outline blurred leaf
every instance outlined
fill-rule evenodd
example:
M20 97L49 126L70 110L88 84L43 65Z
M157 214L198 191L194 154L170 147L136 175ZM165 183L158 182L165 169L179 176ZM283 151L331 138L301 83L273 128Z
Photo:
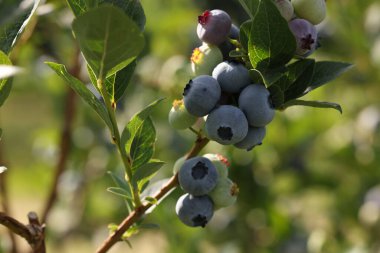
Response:
M155 182L148 185L145 190L141 193L141 198L144 199L144 198L153 196L164 186L172 179L170 178L166 178ZM160 199L156 205L153 205L144 213L148 214L152 212L158 205L162 201L176 188L173 188L170 190L161 198Z
M4 78L2 79L0 76L0 106L2 106L9 95L12 87L12 83L10 79ZM7 55L1 51L0 52L0 66L12 67L8 65L12 65L12 64ZM2 69L0 68L1 74L0 75L2 75L6 76L6 73L4 73L1 71Z
M313 59L303 59L295 62L289 65L287 75L290 84L285 90L285 103L290 100L298 98L304 95L306 89L310 83L313 77L314 72L315 62Z
M353 66L352 64L340 62L324 61L319 61L321 62L316 62L315 67L315 69L313 77L309 85L305 90L305 94L335 79L343 73L348 70Z
M150 104L142 110L134 115L124 129L122 133L121 140L122 145L124 145L127 152L129 153L133 139L134 135L135 136L138 129L142 124L145 119L150 116L152 109L160 103L163 99L159 99Z
M154 146L156 139L156 131L152 121L150 117L147 117L137 129L137 130L132 138L133 138L130 149L126 151L130 154L132 172L138 170L142 166L146 164L152 157L154 152Z
M259 4L260 0L239 0L240 3L248 15L252 18L254 17L258 9Z
M1 142L2 134L3 132L1 128L0 129L0 140Z
M4 166L0 166L0 174L6 171L8 169Z
M137 170L136 171L133 177L133 179L138 185L140 190L141 190L143 185L152 178L165 163L165 162L158 160L152 159L146 164L142 166Z
M111 232L109 233L111 233L115 232L118 228L118 225L113 223L111 224L110 224L107 226L109 231Z
M309 101L294 99L296 100L292 100L284 104L283 103L282 109L285 109L291 106L299 105L304 106L314 107L319 108L329 108L337 110L341 113L342 113L342 109L340 105L336 103L320 101Z
M245 52L234 50L233 50L229 52L229 56L233 58L240 58L246 56L244 53Z
M0 16L0 50L4 52L5 54L9 54L15 44L20 37L21 33L23 32L31 17L35 11L39 3L39 0L29 1L24 0L21 5L20 0L9 0L7 1L1 1Z
M68 3L75 16L78 16L86 12L92 8L94 8L102 4L111 4L118 7L123 10L125 14L129 16L139 27L141 31L143 31L146 23L146 19L143 8L139 0L91 0L91 2L84 0L67 0Z
M107 112L104 105L99 101L91 91L87 89L85 85L79 80L69 74L66 69L64 65L51 62L46 62L47 65L66 81L73 90L88 104L89 104L92 109L97 112L100 117L102 118L105 123L111 130L113 129Z
M144 47L144 38L136 24L118 8L110 5L105 5L88 11L76 18L73 23L73 30L78 41L82 52L91 68L98 78L104 78L111 75L124 68L134 60Z
M124 198L132 199L130 195L130 192L129 192L122 188L118 187L111 187L107 188L107 191L119 196L123 197Z
M283 66L291 60L294 54L296 47L296 42L293 35L289 29L288 24L284 18L282 17L277 8L272 1L260 1L258 13L254 16L249 37L248 47L249 55L252 66L262 72L266 72L270 68L274 68Z

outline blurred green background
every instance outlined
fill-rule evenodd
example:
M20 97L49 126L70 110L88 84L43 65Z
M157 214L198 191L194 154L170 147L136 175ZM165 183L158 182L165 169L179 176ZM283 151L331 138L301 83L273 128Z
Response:
M380 2L376 0L327 0L328 18L319 27L322 47L313 55L317 60L332 60L350 62L356 66L336 81L310 94L305 98L337 102L343 107L343 115L334 110L294 107L278 113L268 128L264 144L248 152L210 143L202 153L221 153L231 161L230 177L239 184L240 194L236 205L218 211L206 228L187 228L177 219L174 209L176 201L182 193L178 188L146 218L146 222L159 224L160 229L143 231L131 239L132 249L122 242L109 252L238 253L254 252L259 253L380 253L380 144L379 126L380 118ZM64 101L68 86L45 65L44 61L56 61L70 66L76 47L70 28L72 13L62 1L48 1L39 7L37 16L27 28L23 39L12 52L12 62L27 71L14 79L12 94L0 110L0 126L3 130L2 153L6 162L12 215L25 222L27 211L41 212L50 186L58 157L60 132L63 124ZM167 98L153 114L158 138L155 157L168 162L155 179L171 177L173 163L190 148L195 137L190 131L174 131L166 122L172 99L180 98L183 87L189 78L187 70L192 49L201 44L196 35L196 17L206 9L223 9L231 15L235 24L241 24L247 17L237 1L219 0L208 1L194 0L141 0L147 17L145 35L148 43L119 111L118 118L121 128L134 113L155 99L162 97ZM59 198L47 222L47 236L48 252L60 253L77 252L93 252L107 235L107 224L120 222L127 213L124 202L105 189L113 184L106 172L110 170L118 172L122 171L116 151L110 142L108 133L97 116L77 97L72 144L67 167L59 185ZM5 228L0 227L0 252L7 252L9 241ZM27 253L27 246L21 239L19 242ZM84 71L82 79L88 80Z

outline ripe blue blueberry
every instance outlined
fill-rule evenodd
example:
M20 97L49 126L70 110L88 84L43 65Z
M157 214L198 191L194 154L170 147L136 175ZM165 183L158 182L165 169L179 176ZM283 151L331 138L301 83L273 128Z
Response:
M271 122L274 116L275 112L271 104L269 91L261 84L251 84L244 89L240 94L238 102L241 110L243 111L247 118L250 126L258 127L262 127L266 125Z
M302 56L309 53L314 51L316 49L317 43L317 31L314 25L312 24L308 21L304 19L294 19L289 22L288 25L296 40L297 46L295 54L298 56Z
M242 149L247 149L245 150L249 151L258 145L261 145L264 138L266 134L266 128L264 127L249 127L248 133L246 137L241 141L235 144L235 147Z
M198 17L197 34L200 40L207 43L215 45L219 45L220 44L227 39L231 28L231 19L229 15L225 12L221 10L216 9L211 11L207 10Z
M230 144L234 144L244 139L247 134L248 130L248 123L246 118L243 112L238 108L234 106L230 105L222 105L212 111L208 116L205 125L206 134L210 139L222 144L226 145Z
M218 64L214 69L211 75L217 80L223 91L231 93L237 93L241 91L245 87L249 85L251 81L249 73L247 68L243 65L239 63L233 62L229 62L225 61Z
M221 95L221 91L219 83L212 77L207 75L201 75L189 81L189 83L185 86L183 94L184 98L183 97L184 104L186 108L189 113L195 116L200 117L207 115L216 105Z
M218 177L218 173L215 167L212 162L208 159L204 157L195 157L185 161L179 171L178 178L179 184L184 191L192 195L197 196L204 195L211 191L215 187Z
M185 194L180 197L177 202L176 207L176 212L180 220L185 224L191 227L196 227L198 226L205 227L206 225L211 219L213 215L213 204L211 199L206 195L196 197L189 194Z

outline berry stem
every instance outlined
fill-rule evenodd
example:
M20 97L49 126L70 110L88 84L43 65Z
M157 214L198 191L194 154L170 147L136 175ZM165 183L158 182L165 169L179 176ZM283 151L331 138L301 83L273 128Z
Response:
M116 103L110 98L108 93L104 84L104 80L100 77L97 81L97 84L105 103L106 108L111 121L112 127L110 130L111 132L111 138L118 150L122 160L124 167L125 167L126 179L130 187L133 194L133 199L135 207L137 208L142 205L137 185L132 184L133 180L132 179L133 176L131 166L131 160L121 142L121 136L118 127L115 114L116 106L112 106Z
M121 222L116 230L111 234L108 237L103 243L97 250L96 253L106 253L114 245L119 241L120 241L124 233L134 224L138 221L153 204L154 203L148 202L137 207ZM152 197L157 200L157 201L164 197L173 189L178 186L178 173L177 173L171 177L167 183ZM191 158L197 155L208 143L209 139L205 137L198 136L189 152L187 153L186 158L187 159Z

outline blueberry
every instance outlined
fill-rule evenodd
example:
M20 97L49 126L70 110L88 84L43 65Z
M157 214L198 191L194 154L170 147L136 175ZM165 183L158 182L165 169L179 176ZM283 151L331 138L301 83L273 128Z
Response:
M231 28L231 19L229 15L225 12L221 10L216 9L211 11L207 10L198 17L197 34L200 40L209 44L218 45L227 39Z
M218 178L227 177L228 175L228 169L230 165L227 159L223 156L219 154L206 154L202 156L207 158L213 163L217 170L218 174Z
M216 105L221 95L221 91L219 83L213 77L206 75L201 75L189 81L189 83L185 86L183 94L184 105L189 113L195 116L200 117L207 115Z
M182 100L176 100L173 102L173 106L171 109L169 113L168 120L170 125L175 129L181 130L186 129L193 125L196 122L197 118L189 113L186 109L184 105Z
M251 84L244 89L240 94L238 102L240 108L245 114L248 120L250 126L258 127L262 127L266 125L271 122L274 116L275 112L271 104L270 99L270 94L268 90L264 86L260 84Z
M292 0L292 4L295 12L298 17L307 20L313 24L316 25L320 23L325 19L326 15L326 5L325 0Z
M208 43L204 43L199 47L194 49L191 58L191 67L192 71L195 76L202 75L211 75L212 71L215 67L219 63L223 60L223 56L221 51L218 47L211 45L206 44Z
M230 51L235 50L236 48L235 44L234 46L228 39L218 45L218 47L220 50L223 56L223 59L224 61L229 60L233 60L233 58L229 56ZM228 37L234 40L239 40L240 30L236 25L232 24Z
M248 123L246 118L243 112L238 108L234 106L230 105L222 105L212 111L208 116L206 120L205 126L206 134L210 139L222 144L226 145L230 144L234 144L242 140L246 135L248 131Z
M262 140L263 140L266 134L266 128L264 127L249 127L248 133L246 137L241 141L235 144L234 146L241 149L246 149L248 152L256 146L262 144Z
M202 226L200 227L205 227L206 225L211 219L213 215L213 203L211 199L206 195L196 197L189 194L185 194L180 197L177 202L176 207L176 212L180 220L186 225L193 227Z
M288 24L291 31L295 37L297 45L297 48L295 54L298 56L302 56L306 54L309 54L315 50L317 45L317 31L314 25L304 19L293 19L295 20L291 20Z
M215 187L218 176L218 172L212 162L208 159L204 157L195 157L185 161L179 171L178 178L179 184L184 191L192 195L197 196L204 195L211 191Z
M294 9L292 3L288 0L274 0L274 2L281 15L286 21L290 21L292 18L294 14Z
M222 62L216 66L212 73L212 75L218 82L221 87L222 91L233 93L237 93L241 91L245 87L249 85L251 81L249 73L247 68L243 65L239 63L234 62L230 62L224 61L226 62Z
M237 183L232 182L229 178L225 177L226 178L220 178L218 181L216 186L208 195L212 200L214 204L214 210L224 207L230 206L236 202L237 196L239 192L239 190L236 184Z

